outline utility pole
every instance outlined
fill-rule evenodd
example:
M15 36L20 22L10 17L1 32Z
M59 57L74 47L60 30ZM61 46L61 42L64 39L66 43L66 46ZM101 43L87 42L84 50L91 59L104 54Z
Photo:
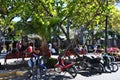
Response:
M107 54L107 48L108 42L107 44L108 39L107 32L108 34L107 30L108 26L108 15L106 13L106 17L105 28L105 51ZM106 0L106 5L108 8L108 0Z

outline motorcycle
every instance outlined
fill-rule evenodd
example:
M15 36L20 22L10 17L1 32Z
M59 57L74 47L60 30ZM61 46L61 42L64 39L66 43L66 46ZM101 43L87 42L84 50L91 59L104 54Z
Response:
M115 61L115 57L114 56L110 56L112 67L113 65L113 69L112 72L114 72L118 71L119 67L117 63Z
M87 68L87 63L83 56L79 56L81 57L75 59L76 64L75 65L78 71L82 70L86 70Z
M92 56L87 56L87 55L84 55L82 58L82 59L80 59L80 57L76 59L79 59L77 61L79 61L77 62L77 68L79 68L82 67L82 69L84 69L84 70L95 70L97 72L101 74L103 72L103 66L101 62L101 58L100 57L96 57L96 58ZM81 64L78 64L78 62L81 63ZM82 60L82 61L81 60ZM82 64L82 65L81 64Z
M109 73L118 71L119 68L117 63L115 61L115 57L111 55L109 55L105 53L104 55L103 53L103 62L104 68L104 72L108 72Z
M77 70L75 66L75 63L70 61L67 61L61 57L58 57L57 61L58 60L56 64L54 65L56 70L56 71L60 73L61 72L68 72L74 79L77 75Z

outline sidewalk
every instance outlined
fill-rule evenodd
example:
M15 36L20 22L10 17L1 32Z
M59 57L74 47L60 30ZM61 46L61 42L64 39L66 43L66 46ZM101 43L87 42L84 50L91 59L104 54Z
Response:
M17 77L23 76L27 71L27 66L25 62L25 64L21 63L13 63L15 62L11 63L13 62L10 63L6 65L2 65L1 67L0 74L0 80L7 80Z
M20 58L18 59L9 59L8 58L7 63L8 64L4 65L4 59L0 59L0 62L2 66L1 65L0 76L0 80L8 80L8 78L12 78L12 77L21 76L25 74L26 71L27 73L27 67L28 69L27 64L27 60L30 58L25 58L25 63L22 63L22 59ZM58 56L57 55L53 55L53 56L50 57L52 58L57 58ZM9 77L9 76L10 76L10 77Z

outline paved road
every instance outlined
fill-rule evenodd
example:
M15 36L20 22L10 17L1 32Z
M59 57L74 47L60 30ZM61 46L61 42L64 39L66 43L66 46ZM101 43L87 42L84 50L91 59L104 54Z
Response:
M65 73L67 74L62 74L61 76L59 75L52 78L51 80L120 80L120 68L117 72L107 73L97 74L93 72L93 73L88 72L86 71L87 72L83 71L79 72L77 76L78 77L76 77L73 79L71 79L69 74Z
M117 72L107 73L97 74L93 72L91 73L86 71L86 72L84 71L78 72L77 78L76 76L74 79L72 79L68 73L54 76L50 76L52 77L49 79L53 80L120 80L120 68Z
M48 80L120 80L120 69L117 72L112 72L112 73L102 73L102 74L97 74L93 72L92 73L87 71L79 71L78 74L74 79L71 78L70 75L67 73L64 74L63 72L62 74L57 74L57 75L50 75ZM10 80L24 80L23 78L25 77L18 77L18 78L10 79ZM3 59L0 60L1 63L3 61ZM119 66L120 66L120 63ZM13 61L13 60L12 60ZM120 68L120 67L119 67Z
M119 71L110 73L107 73L97 74L85 72L78 74L78 76L74 79L70 79L73 80L120 80L120 69Z
M120 80L120 68L117 72L107 73L98 74L94 72L82 71L78 72L78 75L73 79L71 77L68 73L63 73L54 75L50 75L49 77L50 78L46 80L119 80ZM23 77L20 77L12 79L13 80L22 80L20 79L24 80Z

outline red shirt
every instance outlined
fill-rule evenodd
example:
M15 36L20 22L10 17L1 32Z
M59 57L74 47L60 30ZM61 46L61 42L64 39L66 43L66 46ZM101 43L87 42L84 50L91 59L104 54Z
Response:
M32 46L28 46L27 51L28 52L30 53L34 51L33 50Z

